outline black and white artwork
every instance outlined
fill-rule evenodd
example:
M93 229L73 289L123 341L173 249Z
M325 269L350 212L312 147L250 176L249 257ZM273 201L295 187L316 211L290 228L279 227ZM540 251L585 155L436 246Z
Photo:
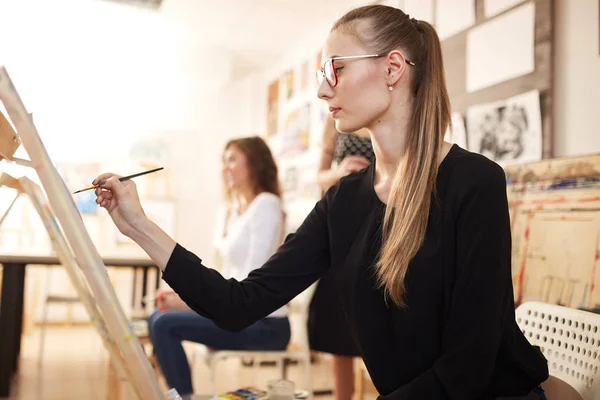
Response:
M510 164L521 163L542 160L542 128L539 92L535 90L500 101L473 106L467 110L467 135L468 149L486 156L502 166Z

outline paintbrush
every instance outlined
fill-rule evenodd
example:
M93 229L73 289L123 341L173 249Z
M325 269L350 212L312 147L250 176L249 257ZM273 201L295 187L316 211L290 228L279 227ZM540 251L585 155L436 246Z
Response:
M143 175L155 172L164 169L163 167L159 167L154 169L134 174L126 176L119 178L119 181L123 182L124 181ZM98 185L93 185L83 189L73 192L73 194L75 194L89 190L91 190L99 187L105 183L104 179L96 184Z

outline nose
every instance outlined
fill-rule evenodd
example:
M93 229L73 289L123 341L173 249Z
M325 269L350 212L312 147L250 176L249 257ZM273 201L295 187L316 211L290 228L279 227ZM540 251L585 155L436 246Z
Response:
M318 88L317 95L319 99L323 100L327 100L332 98L334 93L334 90L330 85L327 80L328 79L323 79L321 83Z

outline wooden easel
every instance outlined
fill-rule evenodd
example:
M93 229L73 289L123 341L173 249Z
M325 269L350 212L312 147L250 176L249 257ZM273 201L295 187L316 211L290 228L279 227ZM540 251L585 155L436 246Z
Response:
M0 111L0 160L4 159L8 160L13 161L14 154L19 147L21 142L18 136L8 121ZM17 181L14 177L12 181Z

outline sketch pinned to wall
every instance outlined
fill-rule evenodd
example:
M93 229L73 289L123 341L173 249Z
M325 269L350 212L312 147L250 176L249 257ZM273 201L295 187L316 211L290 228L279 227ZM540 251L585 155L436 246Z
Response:
M466 130L463 117L460 113L454 112L451 117L451 126L452 130L447 132L444 138L445 141L456 144L462 148L467 150L467 137Z
M290 112L287 117L286 124L282 139L281 148L281 156L288 156L303 152L309 148L311 109L311 103L307 103Z
M473 92L507 80L531 73L535 70L535 2L530 2L476 27L469 31L467 35L466 66L466 88L468 92Z
M509 9L514 6L520 3L524 2L524 0L484 0L484 14L486 18L490 18L504 11Z
M285 73L286 97L289 101L294 95L294 83L295 85L294 71L292 68Z
M101 169L99 163L76 163L60 162L55 165L65 185L70 193L82 188L89 186L94 178L100 174ZM77 208L81 214L89 214L93 215L97 214L98 207L95 194L93 190L87 191L72 195L74 201Z
M445 0L443 1L437 1L435 13L436 17L436 29L440 39L443 40L469 28L475 24L475 1L471 0Z
M278 129L279 101L279 88L280 82L278 78L269 84L267 94L267 123L266 132L267 138L273 136L277 133Z
M542 159L543 141L539 92L535 90L501 101L469 107L467 114L467 122L468 150L482 154L503 166L508 164L535 161Z

